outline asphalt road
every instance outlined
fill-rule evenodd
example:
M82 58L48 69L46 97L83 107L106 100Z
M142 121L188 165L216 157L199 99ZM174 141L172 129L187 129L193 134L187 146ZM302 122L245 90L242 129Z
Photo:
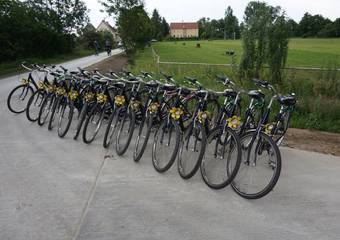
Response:
M174 167L164 175L157 174L152 167L149 150L138 165L131 160L131 151L122 158L117 157L112 150L104 150L101 146L102 135L92 145L86 145L80 141L74 141L70 135L60 140L55 131L49 132L46 127L41 127L27 121L24 115L14 115L7 110L6 101L8 93L17 83L18 76L0 80L0 240L50 240L77 239L81 240L134 239L156 240L163 239L174 240L239 239L292 239L296 240L317 239L328 240L340 239L340 158L319 154L284 148L282 150L283 165L282 174L277 186L271 194L261 200L249 201L241 198L229 188L215 192L204 185L199 174L189 181L183 181L178 175ZM91 64L103 58L103 56L82 59L70 62L64 66L72 68Z

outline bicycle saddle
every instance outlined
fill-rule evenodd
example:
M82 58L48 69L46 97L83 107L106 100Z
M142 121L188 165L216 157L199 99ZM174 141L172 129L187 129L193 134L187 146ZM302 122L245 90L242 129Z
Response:
M257 90L253 90L248 92L248 96L257 100L259 100L265 98L265 95L261 92Z

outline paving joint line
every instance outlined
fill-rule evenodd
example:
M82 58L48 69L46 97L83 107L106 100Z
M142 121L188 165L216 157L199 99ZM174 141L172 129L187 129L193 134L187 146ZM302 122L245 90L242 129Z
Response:
M113 155L110 155L106 154L100 164L100 166L97 173L93 184L92 185L89 195L87 199L80 218L77 224L74 232L71 239L74 240L76 240L78 237L80 233L81 228L85 219L89 208L91 204L95 194L98 184L100 176L104 168L106 162L108 158L113 158Z

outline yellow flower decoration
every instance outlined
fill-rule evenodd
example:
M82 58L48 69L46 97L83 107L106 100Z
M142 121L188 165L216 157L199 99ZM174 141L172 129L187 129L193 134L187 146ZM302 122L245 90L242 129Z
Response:
M45 85L43 81L39 81L37 85L39 90L41 90L45 89Z
M107 96L105 94L101 93L99 94L97 94L97 102L101 104L104 103L106 103L107 99Z
M125 96L121 95L118 95L114 97L115 103L117 106L123 106L125 104L126 100L125 101Z
M154 102L150 104L148 108L148 111L151 113L157 113L160 106L159 103L155 102Z
M87 92L84 97L85 101L88 102L92 101L95 95L95 94L91 92Z
M197 115L198 119L198 120L200 123L204 123L207 119L209 119L211 114L207 111L199 111Z
M130 102L130 106L133 111L137 112L139 110L141 103L141 102L137 100L134 100Z
M173 107L170 111L171 116L174 120L178 121L176 120L179 120L184 113L184 112L181 108L177 108Z
M227 121L228 127L234 130L235 130L240 127L241 123L241 118L238 116L234 116L232 117L227 119Z
M62 87L58 87L56 90L56 94L60 96L62 96L66 95L66 90L63 88Z
M22 85L28 85L29 84L29 80L27 79L22 79L21 81Z
M75 101L78 97L79 95L77 91L70 91L69 95L69 99L72 101Z
M49 93L53 93L55 90L55 86L53 85L49 85L47 86L47 90Z
M264 132L268 135L272 135L273 133L274 128L275 130L276 125L275 123L269 123L264 126Z

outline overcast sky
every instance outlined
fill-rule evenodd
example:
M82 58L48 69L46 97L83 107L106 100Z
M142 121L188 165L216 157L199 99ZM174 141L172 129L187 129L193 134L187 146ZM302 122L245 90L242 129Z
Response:
M158 9L161 15L165 17L168 22L195 21L195 22L202 17L208 17L216 19L222 18L224 15L224 10L230 5L233 9L235 14L241 22L243 16L244 10L249 0L144 0L148 12L151 13L154 8ZM297 21L301 19L304 13L308 12L312 14L320 14L333 20L340 17L340 0L266 0L267 3L274 6L281 6L286 12L289 17ZM112 25L114 21L104 13L100 13L101 6L97 0L84 0L87 4L90 10L90 18L92 23L96 28L102 19L106 18Z

